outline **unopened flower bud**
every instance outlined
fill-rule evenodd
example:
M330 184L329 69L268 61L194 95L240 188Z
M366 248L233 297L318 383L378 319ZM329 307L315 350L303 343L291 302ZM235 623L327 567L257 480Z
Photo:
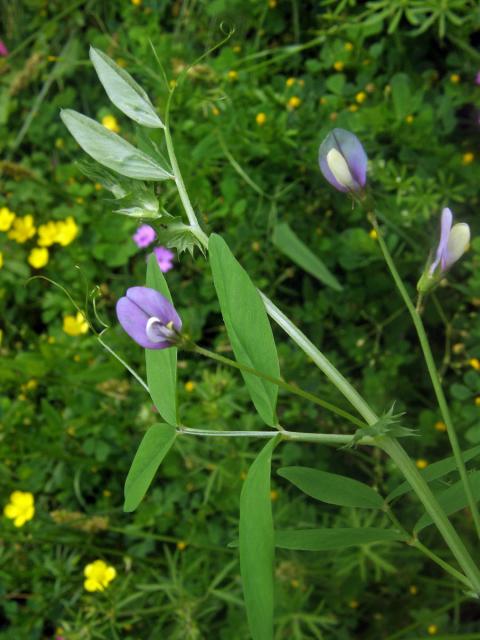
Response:
M337 189L344 192L352 192L359 191L366 185L367 157L362 145L356 136L350 132L339 128L337 128L330 132L321 145L319 151L319 160L320 168L325 178Z

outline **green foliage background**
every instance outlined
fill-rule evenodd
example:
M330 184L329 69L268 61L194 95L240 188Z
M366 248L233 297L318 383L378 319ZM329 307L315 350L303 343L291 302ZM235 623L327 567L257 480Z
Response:
M147 91L162 115L167 93L154 50L172 83L184 67L236 29L227 43L193 67L174 97L172 120L175 147L192 201L207 231L221 233L252 278L355 383L380 413L395 404L420 435L406 443L413 456L430 462L449 455L446 434L434 428L439 417L412 328L361 213L322 179L316 162L319 143L334 125L351 130L362 140L370 159L369 180L376 196L389 246L412 293L436 238L440 209L447 205L473 229L472 248L427 306L425 316L463 447L480 442L479 406L480 374L470 362L480 354L480 243L478 239L479 129L479 6L474 0L341 2L238 0L121 2L6 0L0 3L1 36L11 53L0 61L0 204L20 215L33 214L36 225L73 215L81 231L71 246L55 248L45 269L32 270L26 259L34 241L19 245L0 232L4 265L0 272L0 488L3 504L15 489L34 493L36 517L19 530L3 516L0 522L0 639L35 640L63 635L66 639L248 639L236 550L226 546L238 536L238 503L244 475L262 443L179 438L143 504L131 515L122 512L123 482L141 436L157 419L144 392L91 336L71 337L62 331L62 316L75 313L66 295L43 280L26 281L38 272L61 283L83 307L86 288L99 284L98 314L111 326L104 340L144 376L143 353L117 326L113 305L129 285L144 283L146 254L130 240L138 222L112 213L112 200L81 175L77 162L84 156L59 119L60 108L74 108L96 119L114 114L124 136L142 146L141 134L108 101L87 57L90 44L122 62ZM406 545L381 543L325 554L278 551L276 570L276 638L423 638L433 631L443 638L479 637L478 611L453 582ZM380 454L287 444L273 453L275 523L283 527L379 525L379 515L314 503L274 474L280 466L302 464L350 475L384 491L392 490L401 479ZM180 353L179 366L181 417L188 426L225 429L262 428L238 373ZM185 253L166 277L175 303L191 335L202 344L222 352L230 352L206 259ZM326 287L279 251L272 239L277 223L287 223L339 280L342 291ZM342 405L342 400L316 369L275 329L283 378ZM349 432L341 420L279 392L281 422L293 430ZM104 593L88 594L83 588L83 568L98 557L116 567L118 576ZM173 186L161 183L160 204L173 214L181 214ZM417 503L407 495L398 506L404 521L414 523L420 513ZM422 537L441 555L447 552L430 527ZM468 538L469 513L456 516L457 527Z

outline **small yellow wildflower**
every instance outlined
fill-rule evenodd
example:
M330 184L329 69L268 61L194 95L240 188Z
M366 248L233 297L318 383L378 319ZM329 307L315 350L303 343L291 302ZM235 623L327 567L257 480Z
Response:
M429 635L436 635L438 632L438 626L434 624L432 624L428 626L427 631Z
M252 251L257 252L259 252L261 248L261 245L259 241L254 241L251 243L251 247Z
M287 107L291 110L293 110L299 107L301 103L301 99L297 96L293 96L288 100L287 105Z
M271 490L270 493L270 498L272 502L278 500L279 494L279 492L275 490Z
M336 61L333 65L333 67L336 71L341 72L344 68L344 62L340 61Z
M211 108L212 114L212 115L217 116L221 115L220 114L220 110L216 107L215 106Z
M480 396L477 396L474 401L476 406L479 407L480 407Z
M125 68L127 65L127 63L125 59L122 58L118 58L114 61L116 61L117 65L123 68Z
M84 569L84 577L85 575L84 588L90 592L103 591L116 576L116 571L114 567L108 565L102 560L97 560L92 563L87 565Z
M295 78L291 77L289 77L286 81L286 86L288 87L292 87L295 83L296 82Z
M450 79L451 83L456 84L458 84L460 81L460 75L456 73L454 73L450 75Z
M350 42L346 42L344 45L344 49L349 52L353 50L353 44Z
M416 467L421 470L425 469L428 465L428 461L424 459L417 459L415 465L416 463Z
M477 371L480 370L480 361L476 358L473 358L469 359L468 363L471 367Z
M63 328L64 332L71 336L76 336L84 334L88 331L88 324L83 313L77 312L76 316L69 315L64 317L63 322Z
M360 104L364 102L366 100L367 96L367 94L363 91L361 91L357 93L355 97L356 101Z
M0 252L0 269L2 268L4 264L3 254L4 253Z
M405 117L405 122L408 124L412 124L414 120L414 116L410 114Z
M462 343L456 343L452 346L452 350L454 354L460 354L465 349L465 345Z
M11 229L8 234L9 238L16 241L18 243L23 243L35 235L36 229L34 225L34 220L32 215L27 215L22 217L18 217L13 221L13 225Z
M108 115L103 117L101 121L102 125L111 131L115 133L119 133L120 132L120 128L118 124L117 119L112 115Z
M187 545L187 544L185 541L181 540L179 541L178 541L176 545L178 550L180 551L184 551L186 549Z
M267 119L266 113L260 112L256 115L256 121L257 125L262 126L264 125Z
M41 247L47 247L51 245L56 242L58 232L57 223L53 221L50 221L45 224L40 225L38 228L38 245Z
M75 239L78 234L78 227L73 217L69 216L65 220L57 222L57 234L56 241L62 246L67 246Z
M193 392L196 386L195 382L191 381L187 381L184 386L185 390L189 393Z
M28 262L33 268L38 269L45 267L49 260L49 252L47 248L41 248L37 247L32 249L28 257Z
M374 229L372 229L369 233L369 237L374 240L377 240L378 238L378 232Z
M10 495L10 502L4 507L4 515L8 518L13 520L14 527L22 527L25 523L33 518L35 511L33 494L29 492L15 491Z
M64 148L64 139L62 138L57 138L54 143L55 147L56 148L60 150Z
M467 152L463 154L462 159L462 164L464 165L468 165L474 162L474 154L471 152Z
M98 191L102 190L102 184L98 183L95 183L94 186L95 190Z
M235 70L230 70L229 72L228 70L227 76L230 81L234 81L238 79L238 72Z
M353 599L348 603L348 606L353 609L357 609L359 607L359 603L357 600Z
M435 430L440 431L438 432L443 432L447 431L447 427L445 423L442 421L437 421L434 425Z
M417 595L418 593L418 587L415 585L411 585L409 588L409 593L412 595Z
M327 98L323 97L321 97L319 101L321 105L326 105L328 102Z
M337 112L333 112L329 115L329 119L332 121L334 121L338 118L338 114Z
M38 382L37 380L32 378L33 379L28 380L24 385L27 390L35 390L38 386Z
M142 0L131 0L131 3L135 6L140 6L142 4Z
M242 48L240 45L234 45L232 49L234 53L238 53L237 54L241 52Z
M274 9L277 5L277 0L268 0L268 5L270 9Z
M354 112L358 111L358 105L354 104L353 104L349 106L348 109L350 112Z
M0 231L8 231L10 228L15 218L15 214L7 207L2 207L0 210Z
M292 579L290 583L292 588L296 588L295 589L299 588L300 584L299 580L297 579Z

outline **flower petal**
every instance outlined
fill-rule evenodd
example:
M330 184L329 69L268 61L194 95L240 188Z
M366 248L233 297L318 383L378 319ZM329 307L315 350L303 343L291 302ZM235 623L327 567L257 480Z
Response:
M173 306L164 296L154 289L147 287L132 287L127 290L126 295L128 299L134 303L150 317L157 317L165 324L172 322L176 330L180 331L182 324L180 319L176 311Z
M365 185L366 181L367 163L367 156L362 145L356 136L347 130L337 128L330 132L322 143L319 150L319 160L320 168L325 178L336 188L341 191L346 192L353 190L358 190ZM330 168L327 158L328 154L333 148L343 156L353 180L353 187L343 181L339 182Z
M130 337L142 347L150 349L160 349L170 346L170 342L162 342L154 343L149 340L146 334L146 328L149 318L148 314L141 309L135 302L126 297L123 297L118 300L116 307L116 311L118 319L123 328Z
M437 248L436 256L434 261L430 267L430 273L432 275L440 262L442 270L445 270L446 266L446 256L447 246L453 218L452 211L448 208L443 208L441 216L441 232L439 244Z
M445 268L449 268L453 264L467 251L470 241L470 229L468 224L464 223L457 223L451 228L448 239L445 255Z

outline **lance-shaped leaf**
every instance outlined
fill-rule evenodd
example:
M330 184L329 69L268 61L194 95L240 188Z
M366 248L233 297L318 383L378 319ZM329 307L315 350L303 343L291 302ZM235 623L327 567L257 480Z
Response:
M278 358L273 335L264 306L256 289L246 272L235 258L226 243L220 236L214 234L210 236L208 247L211 268L223 318L234 353L238 362L269 376L278 379L280 374ZM274 425L276 421L275 414L278 386L253 374L242 372L246 384L253 402L261 418L269 425Z
M90 57L99 78L109 98L116 107L126 115L141 125L152 128L164 128L163 123L158 116L147 94L130 75L130 74L120 67L108 56L98 49L90 47Z
M138 149L116 134L94 120L73 110L67 109L61 111L61 117L65 125L82 149L96 161L122 175L139 180L162 181L173 177L165 169L152 158Z
M129 512L134 511L140 503L147 491L161 463L175 441L176 433L175 427L167 424L157 424L150 427L143 438L136 453L126 480L124 490L124 511Z
M284 254L319 281L337 291L341 291L342 287L335 277L324 264L300 239L292 230L287 223L281 223L275 226L273 237L273 242Z
M271 459L273 450L279 440L278 436L267 443L250 467L240 497L239 546L240 550L240 568L247 614L250 630L253 640L273 640L274 583L274 532L270 491Z
M318 500L331 504L341 506L379 509L383 508L383 498L370 487L356 480L340 475L305 467L294 466L280 469L277 474L285 478L306 494Z
M336 528L330 529L286 530L275 531L275 545L280 548L296 550L315 551L326 551L341 548L365 545L380 542L387 542L402 541L406 540L406 536L400 532L392 529L370 528Z
M441 493L436 494L437 501L447 516L457 512L469 505L469 501L465 493L463 481L460 480ZM469 482L471 491L476 502L480 501L480 471L476 471L469 474ZM433 523L429 515L425 513L418 521L414 528L414 533L418 533L424 528Z
M147 381L151 397L160 415L171 424L177 425L177 399L176 386L177 364L177 348L173 346L167 349L160 349L156 350L150 349L145 350ZM149 257L147 271L147 286L157 290L171 302L173 302L165 278L158 265L157 258L153 254Z

